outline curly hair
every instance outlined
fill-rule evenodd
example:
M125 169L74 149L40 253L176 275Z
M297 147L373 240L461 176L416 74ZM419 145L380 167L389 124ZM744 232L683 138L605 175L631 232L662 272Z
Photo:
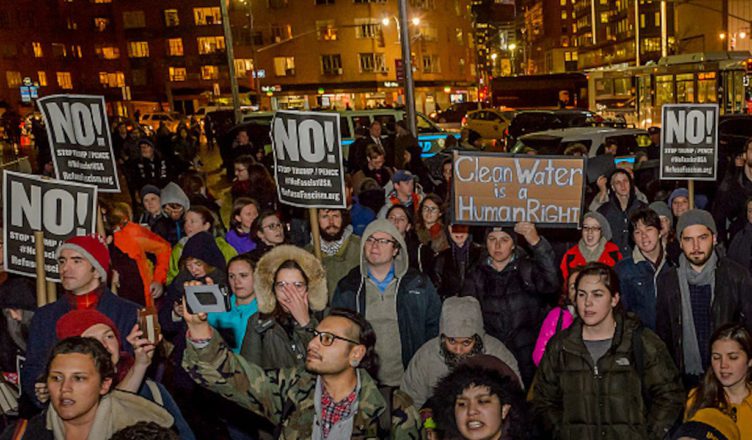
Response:
M439 428L447 434L444 438L462 438L457 427L455 415L455 405L458 397L467 389L473 387L488 387L490 394L498 397L501 406L509 404L511 408L503 424L503 438L514 440L526 438L528 428L525 403L519 385L496 370L477 366L462 364L438 382L434 389L433 398L434 418Z
M69 354L82 354L91 356L93 360L95 367L99 374L101 382L107 379L114 379L115 375L115 367L112 361L111 355L103 345L96 339L78 336L74 336L59 341L53 348L48 360L45 371L45 377L49 376L51 366L54 360L58 355ZM114 389L114 386L109 389Z

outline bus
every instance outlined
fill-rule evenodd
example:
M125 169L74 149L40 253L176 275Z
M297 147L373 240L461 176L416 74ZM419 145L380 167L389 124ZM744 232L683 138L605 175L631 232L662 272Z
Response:
M588 82L587 75L583 73L555 73L551 74L495 77L491 82L491 96L493 106L498 108L505 107L516 109L531 109L556 108L559 104L559 91L569 91L569 102L566 108L573 108L588 109Z
M718 103L721 114L739 114L752 113L752 88L749 83L752 76L752 54L747 51L732 51L674 55L661 58L658 62L639 66L598 69L588 71L588 85L589 109L607 118L623 118L628 125L643 128L661 125L661 109L663 104L682 103Z

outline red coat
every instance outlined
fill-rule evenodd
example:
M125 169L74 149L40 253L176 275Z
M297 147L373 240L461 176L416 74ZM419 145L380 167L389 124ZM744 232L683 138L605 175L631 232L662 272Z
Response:
M587 262L581 252L578 245L575 245L564 254L560 267L565 282L567 281L569 274L569 270L578 266L585 265ZM617 245L610 241L607 241L604 250L597 260L597 262L604 263L613 268L617 262L623 258Z

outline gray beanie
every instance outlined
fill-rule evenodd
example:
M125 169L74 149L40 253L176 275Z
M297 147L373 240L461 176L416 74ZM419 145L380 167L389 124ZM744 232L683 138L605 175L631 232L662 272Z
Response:
M672 225L674 220L673 214L666 202L660 201L655 201L648 206L655 212L660 216L667 217Z
M612 237L612 233L610 225L605 217L601 214L595 211L590 211L583 216L583 221L588 218L592 218L596 220L599 224L601 228L601 235L606 241L610 241Z
M717 236L717 229L716 224L711 214L707 211L699 209L691 209L680 216L677 225L677 233L680 238L685 227L696 225L703 225L710 229L713 234Z
M469 338L477 334L482 337L485 333L481 308L477 299L471 296L464 296L462 297L449 297L443 303L440 321L440 334L454 338Z

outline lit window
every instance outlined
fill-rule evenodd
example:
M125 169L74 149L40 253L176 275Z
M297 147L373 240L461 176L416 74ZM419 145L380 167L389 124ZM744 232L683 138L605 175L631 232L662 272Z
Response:
M38 71L38 79L39 85L43 87L46 86L47 86L47 81L46 72L44 71Z
M248 77L249 73L253 71L253 65L252 60L248 59L235 59L235 70L237 78L243 78Z
M173 38L167 40L168 48L168 56L183 56L184 54L182 38Z
M219 78L219 70L218 66L210 65L201 66L201 78L205 80L214 80Z
M334 20L318 20L316 22L317 36L319 40L329 41L333 41L337 40L337 30L334 26Z
M110 60L114 59L118 59L120 55L119 48L120 47L108 45L95 45L95 53L98 58Z
M356 38L362 39L369 38L376 38L381 36L382 26L380 22L376 19L370 18L362 18L358 19L355 19L356 33Z
M220 7L205 7L203 8L193 8L195 24L198 25L206 25L221 24Z
M100 84L105 87L114 88L124 87L125 85L124 75L123 72L99 72L99 76Z
M274 62L275 76L291 76L295 75L295 62L294 57L275 57Z
M566 10L562 10L561 15L561 19L566 20L568 17L567 11Z
M225 44L224 37L220 36L211 36L209 37L201 37L197 38L198 48L198 52L203 55L207 54L211 54L225 51Z
M145 21L145 16L144 11L140 10L136 11L129 11L123 12L123 25L125 29L142 28L146 26Z
M94 20L94 27L97 32L103 32L107 30L109 28L110 24L110 19L105 17L95 17Z
M21 86L22 82L21 73L17 71L6 71L6 76L8 87L9 88L15 88Z
M43 57L43 53L42 44L41 42L32 42L33 52L35 58L39 58Z
M111 0L92 0L92 2L96 4L101 4L110 3L113 1Z
M332 54L328 55L321 55L321 68L322 74L327 75L339 75L343 73L342 67L341 56L340 54Z
M287 40L292 37L292 32L291 25L287 24L282 25L272 25L271 31L272 33L272 38L275 42L279 42Z
M56 74L58 86L63 89L73 89L72 77L70 72L57 72Z
M371 72L386 72L387 70L385 62L385 58L383 53L359 53L359 59L360 71L364 73Z
M607 12L602 12L600 15L600 23L608 23L609 17L609 13Z
M169 80L172 81L185 81L186 79L186 68L182 67L169 67Z
M128 43L128 56L131 58L144 58L149 57L149 49L148 42L144 41L132 41Z
M178 11L177 9L168 9L164 10L164 14L165 24L166 27L172 27L179 26L180 21Z
M423 71L425 73L440 73L440 60L439 56L435 55L425 55L422 57Z

